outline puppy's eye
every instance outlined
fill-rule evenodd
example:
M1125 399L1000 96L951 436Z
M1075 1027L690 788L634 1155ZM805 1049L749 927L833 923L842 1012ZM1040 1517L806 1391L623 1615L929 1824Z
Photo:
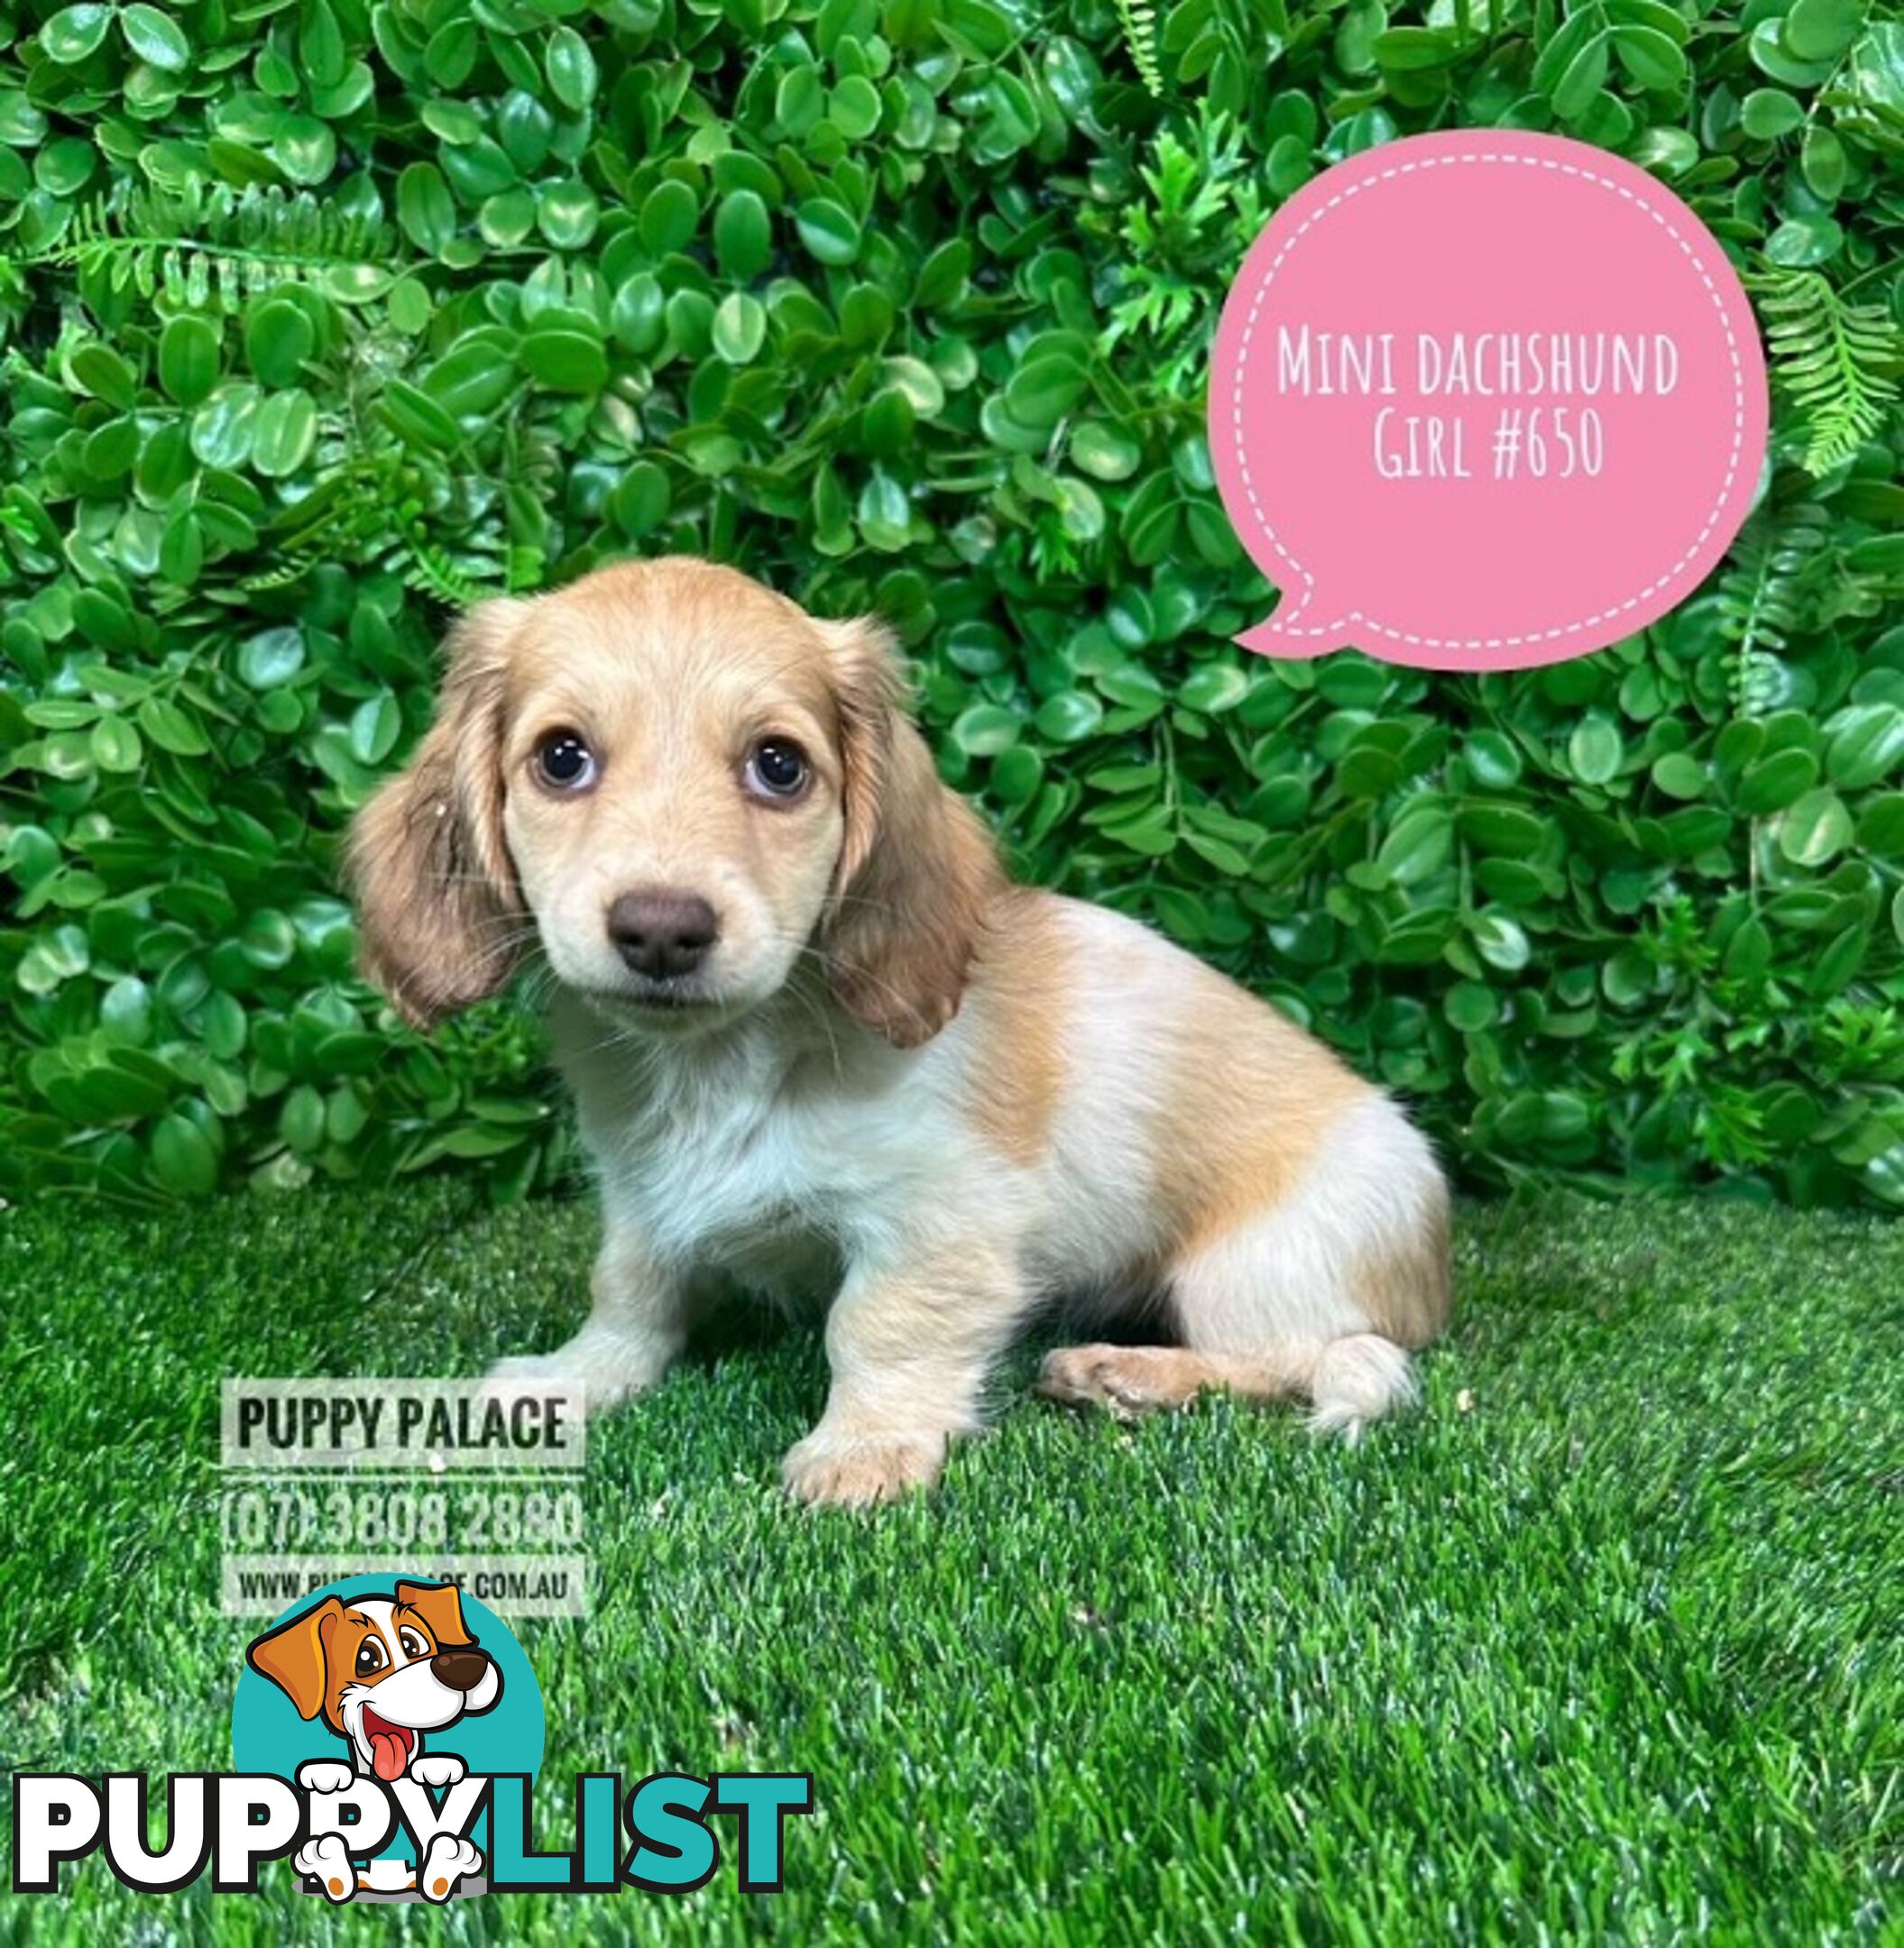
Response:
M407 1627L399 1632L399 1643L405 1655L412 1659L420 1659L429 1654L429 1647L418 1631Z
M798 745L786 738L771 737L758 742L750 756L745 771L745 783L759 795L789 801L800 795L812 778L807 757Z
M578 791L587 788L594 780L598 767L594 755L579 733L565 728L547 732L537 742L534 757L535 768L541 781L559 791Z
M389 1661L383 1645L376 1638L367 1637L361 1642L355 1657L355 1674L360 1677L370 1676L383 1668Z

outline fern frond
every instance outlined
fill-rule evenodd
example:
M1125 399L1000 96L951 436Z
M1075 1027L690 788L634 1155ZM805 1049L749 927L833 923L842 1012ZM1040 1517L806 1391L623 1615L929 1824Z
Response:
M446 548L435 545L406 541L402 548L402 577L408 585L450 608L465 609L499 593L503 579L499 566L495 582L479 582L464 571Z
M1757 293L1775 377L1806 421L1807 446L1800 464L1815 477L1828 473L1881 431L1899 396L1898 371L1904 368L1904 335L1883 307L1848 304L1820 272L1808 271L1764 273L1749 280Z
M1153 97L1162 97L1164 91L1164 78L1156 52L1157 36L1156 9L1153 0L1116 0L1116 7L1125 44L1144 87Z
M124 188L82 209L60 237L15 262L74 266L84 275L106 278L115 290L135 286L147 299L161 293L177 308L202 308L214 302L231 314L259 291L289 281L312 281L343 302L361 301L389 288L393 234L380 216L341 209L308 194L252 185L241 191L193 179L178 193L142 188Z
M1777 510L1761 509L1746 522L1732 549L1717 589L1720 625L1736 644L1732 674L1733 702L1742 714L1756 714L1774 701L1779 670L1775 655L1810 622L1807 606L1820 573L1828 564L1831 521L1823 509L1802 501Z

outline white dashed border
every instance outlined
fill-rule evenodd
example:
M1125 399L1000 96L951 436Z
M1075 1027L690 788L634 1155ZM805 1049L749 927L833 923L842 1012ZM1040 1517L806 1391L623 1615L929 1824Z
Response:
M1243 328L1233 389L1231 432L1237 468L1252 513L1280 559L1302 580L1302 593L1288 604L1291 615L1300 613L1314 596L1315 579L1283 547L1260 501L1251 473L1243 434L1243 394L1256 326L1273 280L1302 237L1332 211L1354 197L1394 178L1439 167L1485 164L1533 167L1571 176L1609 190L1635 206L1663 228L1694 268L1718 313L1732 368L1734 398L1732 446L1719 496L1693 543L1670 569L1619 605L1560 627L1527 634L1485 638L1442 638L1394 629L1354 611L1327 624L1292 628L1277 611L1266 626L1283 635L1315 637L1336 634L1350 623L1394 641L1428 648L1497 649L1548 642L1619 619L1675 580L1696 557L1718 524L1736 484L1745 428L1745 379L1739 347L1726 304L1701 257L1665 215L1624 184L1589 170L1543 157L1488 152L1426 157L1396 165L1345 188L1305 218L1284 243L1260 278Z

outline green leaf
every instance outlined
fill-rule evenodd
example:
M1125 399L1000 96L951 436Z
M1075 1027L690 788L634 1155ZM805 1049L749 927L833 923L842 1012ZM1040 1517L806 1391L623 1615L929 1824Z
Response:
M318 414L312 397L300 388L273 394L258 408L253 433L252 457L257 471L273 479L283 479L298 472L308 459L316 443Z
M1526 934L1518 923L1509 916L1493 910L1474 916L1467 928L1477 951L1488 964L1506 972L1518 973L1526 968L1532 954Z
M298 45L305 76L316 89L334 88L344 78L349 66L345 41L329 0L304 0Z
M487 415L512 395L520 381L513 358L501 353L493 340L483 338L461 342L426 373L421 390L454 418Z
M220 335L207 319L193 314L182 314L166 322L160 338L159 376L161 388L178 405L194 407L209 397L220 375Z
M1772 79L1796 88L1814 88L1828 78L1835 58L1811 59L1801 56L1789 47L1784 37L1784 20L1775 16L1760 20L1752 30L1749 44L1753 62Z
M1862 790L1904 776L1904 708L1897 703L1881 703L1852 706L1828 721L1830 738L1826 755L1826 771L1832 786L1840 792Z
M91 752L95 763L101 771L122 775L133 774L139 769L143 757L143 744L132 723L118 716L106 716L94 725L90 737Z
M151 694L137 706L136 720L145 737L161 749L181 757L202 757L211 749L195 720L170 700Z
M1617 725L1606 718L1590 717L1582 721L1572 733L1568 744L1568 763L1573 775L1584 784L1606 785L1618 775L1624 755L1623 740Z
M1759 88L1747 95L1741 106L1740 118L1746 133L1757 141L1770 141L1796 131L1805 124L1804 108L1795 96L1780 88Z
M1386 71L1405 73L1440 69L1450 64L1459 51L1454 36L1436 29L1403 26L1389 29L1375 37L1372 52L1377 64Z
M563 23L552 30L544 64L550 87L557 101L572 114L582 114L594 98L599 81L595 60L584 38L574 28Z
M1067 354L1056 354L1033 359L1015 371L1005 390L1005 406L1015 422L1029 428L1043 429L1053 426L1084 399L1090 388L1090 376L1085 366Z
M364 701L352 715L349 730L350 749L360 763L373 767L382 764L393 749L401 730L401 714L395 696L387 691Z
M1622 64L1642 87L1663 91L1676 90L1685 83L1688 70L1687 59L1679 41L1651 25L1621 25L1615 32L1615 51Z
M1099 481L1117 482L1129 478L1142 463L1144 447L1136 438L1104 421L1086 420L1076 426L1072 434L1070 450L1072 464Z
M816 261L830 266L840 267L853 263L859 255L861 242L860 227L842 206L830 199L815 198L803 202L796 211L796 227L805 248Z
M1680 751L1663 754L1653 765L1651 776L1655 786L1668 796L1683 801L1696 799L1705 795L1707 784L1706 767L1688 753Z
M1844 234L1836 221L1824 216L1806 216L1782 222L1766 241L1765 255L1769 262L1786 268L1807 268L1830 261L1842 248Z
M1852 841L1855 827L1851 814L1835 792L1820 788L1803 795L1780 816L1778 844L1784 856L1794 863L1814 868L1827 862Z
M842 78L829 93L826 118L847 142L863 142L872 135L878 126L883 108L878 92L870 80L863 77L851 76Z
M1178 689L1178 700L1186 708L1212 715L1233 709L1249 694L1249 677L1237 665L1227 663L1204 664L1191 674Z
M666 179L649 192L640 213L640 235L647 249L658 257L685 250L694 235L698 222L699 206L694 191L680 180Z
M239 677L250 689L261 692L272 690L293 680L304 666L306 652L301 630L294 624L267 629L246 639L238 648L236 666Z
M1778 811L1803 796L1818 779L1818 760L1807 750L1782 750L1747 766L1738 784L1738 808L1755 816Z
M134 976L124 976L113 983L100 999L100 1025L115 1039L140 1047L149 1042L152 1034L153 1011L151 990L145 981Z
M601 342L578 331L555 326L539 327L523 341L520 355L524 368L540 383L558 392L589 396L599 391L608 380L608 361Z
M1102 721L1105 711L1097 699L1082 692L1068 691L1048 698L1039 708L1033 721L1039 735L1057 744L1076 743L1094 734Z
M767 206L758 192L742 188L728 194L717 209L713 231L716 257L723 274L739 281L748 281L759 275L772 260L771 224Z
M630 465L609 497L608 509L612 518L629 538L637 538L654 530L667 519L673 501L666 473L653 462L642 461Z
M129 46L137 58L166 72L183 72L190 63L191 47L184 30L170 16L142 0L136 2L124 7L119 15L121 27Z
M1564 121L1571 121L1585 113L1606 80L1614 35L1610 30L1602 30L1587 41L1554 86L1551 97L1554 112Z
M1835 61L1858 37L1864 15L1863 0L1796 0L1783 21L1782 40L1785 47L1798 60L1806 61Z
M219 1153L212 1140L197 1123L176 1112L161 1117L153 1127L147 1153L153 1181L163 1190L177 1197L193 1199L208 1196L218 1187Z
M96 341L78 345L68 355L68 369L78 384L93 396L122 409L129 409L136 399L137 381L132 367L118 352Z
M778 84L775 102L775 117L786 135L797 139L810 133L826 113L827 92L817 70L809 65L790 69Z
M593 237L600 217L600 205L593 190L578 179L547 185L542 191L538 207L538 224L545 238L555 248L566 251L578 251Z
M1844 146L1834 131L1823 126L1814 126L1807 131L1801 150L1801 170L1807 185L1816 196L1827 204L1835 203L1844 192L1849 170Z
M41 48L51 60L62 65L74 65L86 60L100 47L114 18L115 7L82 0L82 4L69 5L54 14L41 28L39 37Z
M244 333L247 360L256 378L268 388L293 385L315 349L316 334L304 308L286 299L272 299L259 305L249 316ZM207 394L216 377L216 347L213 372L198 396ZM180 318L168 326L168 338L174 326L198 321Z
M406 166L397 182L397 213L403 231L419 248L432 256L441 256L456 233L456 211L454 198L441 171L433 163L419 161Z
M960 749L973 757L993 757L1016 743L1023 725L1016 714L997 705L979 704L967 709L952 726L951 736Z
M722 302L715 314L712 343L717 356L735 366L750 364L759 354L766 338L768 318L765 308L758 299L746 292L732 292Z

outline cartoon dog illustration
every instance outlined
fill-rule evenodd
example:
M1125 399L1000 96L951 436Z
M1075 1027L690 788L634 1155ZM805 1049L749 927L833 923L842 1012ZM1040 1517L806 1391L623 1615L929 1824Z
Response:
M501 1671L466 1628L455 1586L398 1581L391 1595L365 1594L345 1602L332 1594L251 1643L246 1662L285 1692L304 1720L318 1718L348 1746L354 1763L317 1760L299 1767L299 1783L310 1792L333 1793L347 1789L355 1776L371 1774L388 1785L407 1777L427 1787L449 1787L465 1776L465 1763L453 1752L425 1752L424 1736L493 1708L502 1694ZM352 1866L343 1839L334 1833L311 1841L294 1856L294 1867L315 1879L333 1901L347 1899L359 1887L381 1892L416 1887L430 1900L446 1899L459 1879L481 1867L483 1856L467 1842L443 1835L432 1842L417 1873L392 1879L382 1861L360 1877Z

